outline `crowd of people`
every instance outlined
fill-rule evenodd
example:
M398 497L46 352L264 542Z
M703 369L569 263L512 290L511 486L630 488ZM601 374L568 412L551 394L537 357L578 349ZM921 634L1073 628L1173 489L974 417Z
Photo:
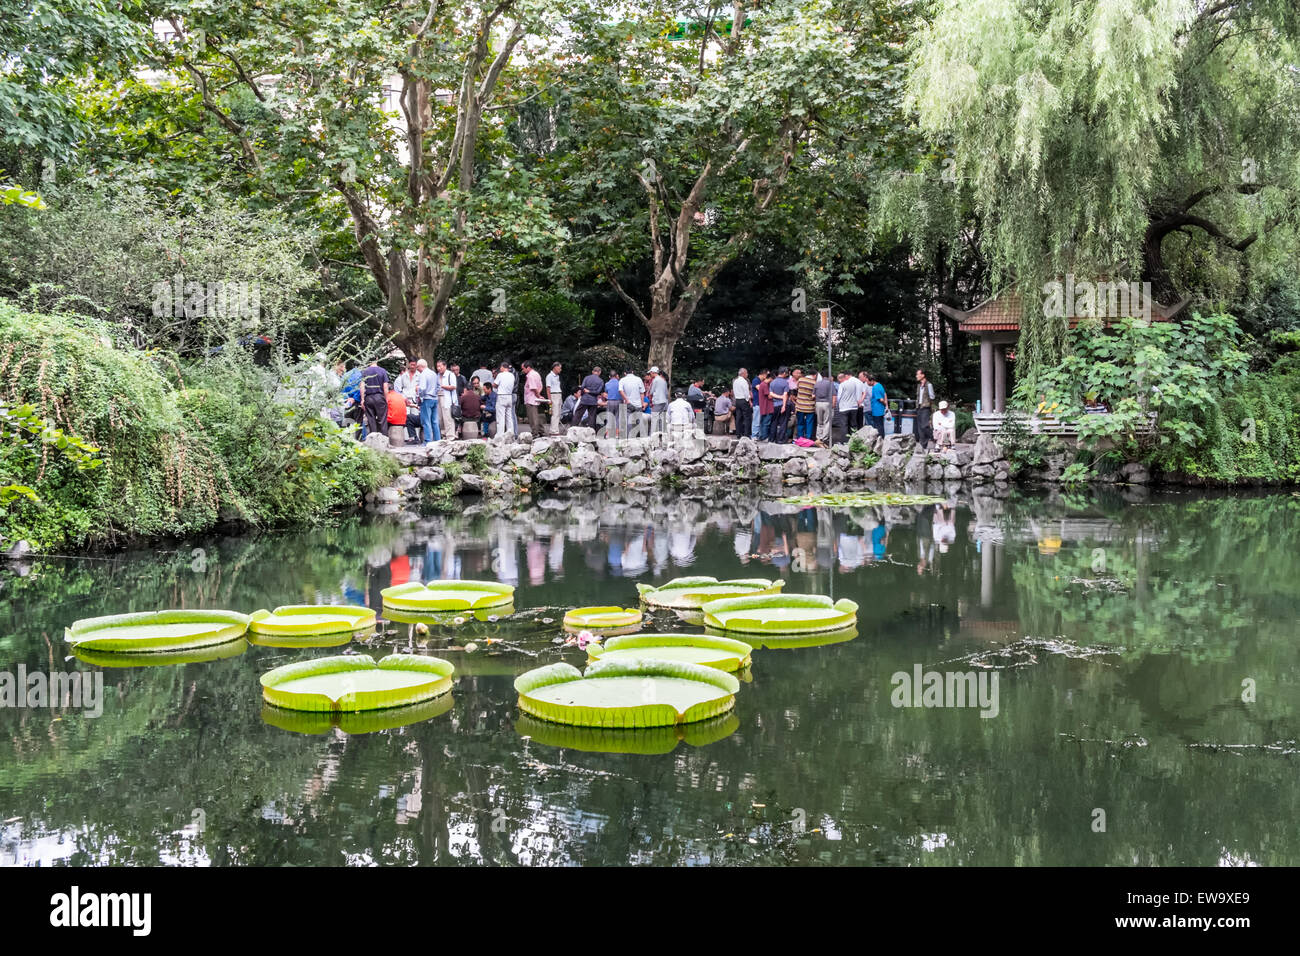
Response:
M454 438L486 438L501 433L520 434L517 406L521 399L527 428L535 436L560 434L566 427L591 427L607 438L627 438L697 429L710 434L748 436L758 441L824 448L868 424L881 434L897 430L886 387L869 371L831 373L794 367L761 370L753 377L742 367L732 382L708 390L702 377L673 389L666 374L655 365L644 374L594 366L571 390L564 389L562 363L554 362L544 377L531 361L523 361L517 371L508 360L498 364L495 371L483 366L465 377L458 364L438 360L431 369L425 359L411 359L395 379L375 361L363 368L340 363L334 367L344 406L335 415L358 423L362 434L384 433L392 446ZM956 418L947 401L936 401L936 392L923 369L916 369L915 434L923 447L949 447L956 442Z

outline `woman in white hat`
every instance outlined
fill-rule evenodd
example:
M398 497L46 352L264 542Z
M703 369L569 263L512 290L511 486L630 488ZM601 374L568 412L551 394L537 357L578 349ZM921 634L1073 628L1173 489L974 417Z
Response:
M948 401L941 401L938 406L938 410L933 418L932 427L936 444L940 449L951 448L955 441L955 433L956 423L954 411L950 410Z

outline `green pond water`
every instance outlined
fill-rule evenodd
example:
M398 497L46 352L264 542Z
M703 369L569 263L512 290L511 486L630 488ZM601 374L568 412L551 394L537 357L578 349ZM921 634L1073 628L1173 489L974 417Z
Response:
M730 491L712 501L656 495L552 499L449 515L364 515L336 527L188 541L145 550L0 563L0 690L20 674L77 674L104 687L98 715L68 695L36 707L0 706L0 864L398 865L512 864L1265 865L1300 864L1300 499L1287 492L1248 496L1185 494L957 496L949 506L807 510ZM698 727L626 733L556 729L519 714L512 682L520 672L562 659L583 668L587 652L564 644L563 611L581 605L637 606L636 582L660 584L682 574L784 577L787 590L850 598L859 604L858 637L810 646L756 649L731 713ZM463 577L515 584L513 615L429 629L391 622L347 648L377 656L405 649L450 658L458 668L449 702L338 728L326 718L296 722L265 715L257 678L274 666L346 650L242 645L201 661L108 667L70 657L62 631L77 618L171 607L252 610L310 602L380 605L380 590L393 584ZM901 690L933 671L946 689L985 689L965 706L899 706ZM694 632L671 611L651 614L647 631Z

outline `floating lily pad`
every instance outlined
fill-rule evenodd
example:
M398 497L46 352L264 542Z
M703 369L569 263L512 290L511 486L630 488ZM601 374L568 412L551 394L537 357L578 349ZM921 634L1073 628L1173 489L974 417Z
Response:
M523 713L516 721L515 728L519 734L543 745L589 752L658 755L671 753L682 740L693 747L702 747L727 737L739 728L740 721L733 711L710 719L687 724L658 727L628 728L583 727L543 721Z
M411 654L393 654L375 662L373 658L363 655L344 655L320 658L277 667L262 676L263 698L268 703L283 709L322 712L352 712L406 706L444 694L451 688L454 665L442 658Z
M519 676L515 682L521 710L546 721L579 726L628 728L666 726L709 719L731 710L739 684L735 676L713 668L668 660L633 659L616 661L600 661L588 667L585 676L569 663L559 663L535 669Z
M259 636L296 638L323 635L350 634L375 627L376 613L368 607L348 605L290 605L278 607L274 611L258 610L250 616L249 630Z
M381 590L384 606L409 611L479 610L512 604L514 590L512 586L495 582L476 580L440 580L424 584L414 581Z
M134 652L102 651L75 645L71 649L72 656L84 663L100 667L117 668L169 666L214 661L242 655L247 649L250 643L246 640L238 638L215 645L169 652Z
M452 708L454 702L452 693L445 693L426 701L410 705L354 713L290 710L263 703L262 720L269 725L292 732L309 735L325 734L336 728L350 735L362 734L393 729L431 719L447 712Z
M638 609L613 606L596 606L573 609L565 614L563 624L566 629L576 631L587 630L603 635L630 633L640 629L643 619L643 613Z
M643 602L651 608L697 609L705 603L725 597L779 593L784 586L785 581L762 579L739 579L720 581L713 577L694 576L677 578L657 587L646 584L636 584Z
M514 603L498 605L476 610L426 611L405 610L391 606L386 603L384 609L384 618L393 622L415 624L424 623L432 627L457 627L470 622L482 622L493 623L498 619L508 617L515 612Z
M752 647L747 643L734 639L704 634L681 635L675 634L650 634L611 638L602 645L596 644L589 647L588 652L590 660L626 660L640 657L684 662L734 672L750 664Z
M914 495L895 493L850 492L846 493L828 493L786 497L779 499L785 503L808 506L849 507L905 506L940 504L945 502L945 498L928 495Z
M784 594L721 599L704 605L705 624L710 628L730 634L797 635L823 631L843 630L856 624L857 603L845 598L833 603L826 595Z
M192 649L229 642L242 638L248 627L250 617L240 613L222 610L189 610L174 609L154 612L138 612L79 620L65 630L65 639L76 648L114 652L159 652Z
M843 629L828 631L818 631L807 634L737 634L736 638L757 649L777 650L807 648L825 646L848 642L858 637L858 628L854 625Z

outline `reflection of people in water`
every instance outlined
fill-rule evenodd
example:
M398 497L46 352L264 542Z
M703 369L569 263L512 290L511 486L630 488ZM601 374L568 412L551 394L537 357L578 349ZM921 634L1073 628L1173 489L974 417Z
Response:
M947 508L936 506L933 521L933 537L938 546L940 554L947 553L950 546L956 539L955 514L955 507Z
M546 562L544 549L541 541L534 537L529 540L526 545L526 555L529 577L529 583L533 585L540 585L544 583Z
M876 561L881 561L887 556L888 533L888 529L883 519L880 519L871 533L873 556Z

